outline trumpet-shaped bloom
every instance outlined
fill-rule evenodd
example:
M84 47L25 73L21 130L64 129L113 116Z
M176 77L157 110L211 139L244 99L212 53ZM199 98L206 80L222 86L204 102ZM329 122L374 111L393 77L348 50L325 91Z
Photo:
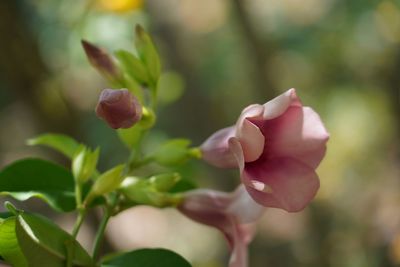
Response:
M130 128L137 122L141 119L142 113L142 107L138 100L126 89L112 90L114 89L105 89L101 92L98 103L96 107L96 115L106 121L109 126L115 129L122 128Z
M229 263L229 267L247 267L247 245L252 241L256 221L263 214L264 207L258 204L249 196L242 184L233 193L226 193L218 191L202 189L191 191L185 193L184 201L178 206L179 211L194 221L210 226L214 227L221 231L224 235L229 244L231 251L231 255Z
M319 116L313 109L303 106L296 94L295 89L291 89L263 105L255 104L249 106L243 110L236 124L218 131L208 138L201 146L204 160L217 167L226 168L239 167L241 172L241 179L247 190L254 200L263 206L280 208L292 212L302 210L314 197L319 187L319 179L315 170L324 156L329 135Z

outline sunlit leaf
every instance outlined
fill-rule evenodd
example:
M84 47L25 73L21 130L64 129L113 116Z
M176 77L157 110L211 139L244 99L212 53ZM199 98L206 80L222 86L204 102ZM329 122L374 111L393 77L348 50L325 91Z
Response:
M15 230L16 218L15 216L6 219L0 223L0 254L6 261L14 266L18 267L22 267L27 266L27 262L19 246Z
M65 267L68 258L72 264L70 266L82 266L86 267L93 266L92 259L79 243L70 235L48 219L31 214L22 213L17 216L16 229L16 233L20 247L30 266L45 267Z
M39 159L24 159L15 162L5 167L0 173L0 195L8 195L22 201L26 200L32 197L37 197L42 199L48 203L53 208L58 211L71 211L75 209L74 184L74 180L72 175L69 171L62 167L53 163Z

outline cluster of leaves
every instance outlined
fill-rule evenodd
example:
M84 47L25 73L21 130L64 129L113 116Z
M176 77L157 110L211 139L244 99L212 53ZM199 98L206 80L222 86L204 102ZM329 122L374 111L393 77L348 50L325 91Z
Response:
M157 207L174 207L182 201L182 192L195 187L189 183L176 171L177 165L200 156L198 148L191 148L189 140L183 139L172 139L161 145L154 151L146 155L140 148L147 132L154 126L156 119L157 99L161 68L160 59L151 38L141 27L137 25L136 30L137 37L135 44L138 55L122 50L115 52L115 58L100 48L84 41L83 45L91 63L110 83L114 89L127 88L138 98L143 107L143 118L131 128L118 130L119 137L127 146L131 153L127 161L103 172L99 172L97 164L100 154L100 148L92 149L67 136L58 134L44 134L28 141L28 145L43 145L60 152L71 160L70 170L52 162L34 158L23 159L6 166L0 173L0 194L12 197L21 202L33 197L41 199L57 212L67 212L76 211L78 215L75 226L71 234L64 231L51 221L41 216L20 210L8 202L4 204L10 212L0 214L0 255L2 260L17 267L30 266L136 266L144 267L159 266L189 267L189 263L176 253L163 249L143 249L107 256L99 259L99 248L109 218L128 208L141 204ZM102 207L104 215L96 236L92 256L76 240L80 227L88 210L96 206ZM145 177L135 175L138 169L150 163L164 166L165 172L159 173L151 173Z

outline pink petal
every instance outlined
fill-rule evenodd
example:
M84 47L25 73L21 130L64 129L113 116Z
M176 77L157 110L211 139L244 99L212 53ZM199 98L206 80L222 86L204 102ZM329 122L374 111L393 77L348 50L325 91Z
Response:
M235 127L231 126L220 130L215 133L208 138L200 147L202 152L203 158L208 163L217 167L224 168L232 168L237 166L235 158L229 150L228 140L235 135Z
M242 175L242 180L253 199L263 206L281 208L291 212L295 212L304 209L309 202L314 198L319 188L319 179L313 168L301 162L291 158L276 158L272 159L262 159L252 163L246 164L245 169Z
M253 200L246 190L243 184L242 184L231 194L235 195L232 197L233 201L232 201L227 209L227 212L235 215L235 216L241 224L252 223L256 221L261 217L265 210L265 208Z
M326 144L329 138L329 135L317 113L308 107L289 107L282 115L272 120L265 121L262 127L262 130L267 139L264 153L269 157L292 157L314 168L318 166L325 154L326 148Z
M249 120L253 119L257 120L257 119L261 118L265 108L261 105L255 104L249 106L243 110L236 124L236 136L239 140L242 146L245 162L251 162L257 160L261 155L263 151L265 139L260 129L253 123Z
M253 219L257 219L261 213L259 209L260 206L253 201L248 207L243 205L246 201L242 202L240 198L249 196L242 186L234 192L230 194L212 190L196 190L186 193L184 202L177 208L186 216L197 222L217 228L223 233L229 244L232 252L229 264L229 267L247 267L247 245L252 239L254 232L254 221L249 220L251 216L246 218L239 218L243 214L237 209L251 209L256 208L255 212L257 216L252 215ZM240 224L243 219L253 223L245 224Z
M298 97L297 98L296 90L293 88L280 95L264 104L264 111L263 118L264 120L268 120L273 119L281 115L291 106L296 106L301 107L302 105Z

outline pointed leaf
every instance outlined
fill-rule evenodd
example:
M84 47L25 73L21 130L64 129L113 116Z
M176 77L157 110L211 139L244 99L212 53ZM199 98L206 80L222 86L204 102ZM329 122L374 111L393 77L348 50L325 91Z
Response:
M19 267L23 267L28 266L25 258L19 246L15 230L16 218L15 216L6 219L0 223L0 254L6 261L14 266Z
M147 85L149 82L149 76L147 71L146 68L141 61L132 54L130 52L123 50L119 50L115 52L115 54L122 66L122 69L127 73L135 80L139 83L142 84Z
M48 203L53 208L58 211L72 211L76 208L74 193L74 180L72 175L69 171L62 167L53 163L39 159L24 159L15 162L5 167L0 173L0 195L9 195L21 201L27 200L32 197L37 197L42 199Z
M157 51L151 38L147 32L138 24L136 27L136 36L137 36L135 44L139 54L140 59L142 60L147 68L153 86L157 85L160 76L161 70L161 64L159 56Z
M128 252L105 260L101 266L104 267L191 267L191 264L183 258L183 257L172 251L164 249L140 249L134 251Z
M72 158L78 149L80 144L77 141L70 137L65 135L59 134L44 134L37 137L30 139L27 141L28 145L44 145L54 149L62 153L69 158Z
M36 267L65 267L68 256L69 256L73 266L80 266L85 267L94 266L91 258L83 248L73 237L46 218L31 214L22 213L17 216L16 231L19 244L24 255L29 263L29 266Z

